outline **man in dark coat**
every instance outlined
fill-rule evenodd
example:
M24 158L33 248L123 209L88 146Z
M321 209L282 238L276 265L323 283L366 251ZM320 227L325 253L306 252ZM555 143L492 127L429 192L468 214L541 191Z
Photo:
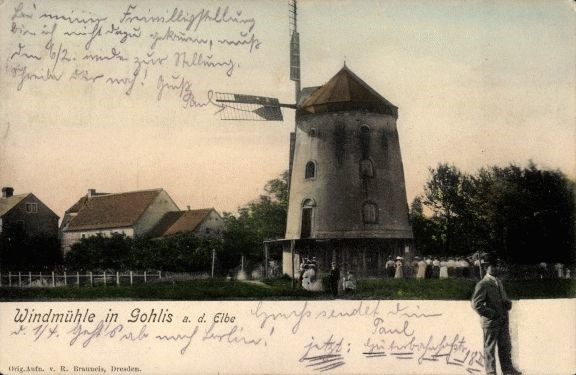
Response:
M332 262L332 265L329 278L330 284L331 294L332 292L333 297L337 297L338 293L338 285L340 277L340 271L335 262Z
M511 343L509 331L508 311L512 308L512 303L507 296L501 281L497 277L498 270L495 260L491 259L488 264L485 277L477 283L472 299L472 305L475 311L480 315L483 332L484 344L485 367L487 375L496 375L496 368L495 349L498 345L498 353L502 372L506 375L520 375L521 373L513 367L511 359Z

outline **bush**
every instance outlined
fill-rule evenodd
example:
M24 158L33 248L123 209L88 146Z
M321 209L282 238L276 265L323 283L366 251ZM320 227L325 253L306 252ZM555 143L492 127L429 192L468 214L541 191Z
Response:
M65 264L69 269L82 270L102 270L106 269L123 270L132 270L136 269L147 270L152 269L156 270L180 272L195 272L211 270L212 256L213 249L221 255L222 242L216 239L200 238L190 234L183 234L157 239L139 239L135 240L119 234L115 234L110 237L105 237L100 235L86 238L73 245L70 252L66 255Z

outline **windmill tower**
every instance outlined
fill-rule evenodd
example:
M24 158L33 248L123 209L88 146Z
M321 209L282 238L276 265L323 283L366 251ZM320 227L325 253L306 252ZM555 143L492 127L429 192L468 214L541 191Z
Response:
M403 167L397 129L398 108L380 95L345 66L323 86L303 89L296 109L296 128L290 186L286 239L291 241L295 249L285 247L283 264L285 271L292 268L292 252L299 256L316 257L320 269L328 271L330 262L334 261L363 275L382 275L386 255L411 255L412 231L409 222Z
M224 120L282 121L281 107L296 109L295 129L290 138L289 183L289 205L285 238L277 241L283 247L283 273L295 278L301 257L316 257L320 271L328 272L332 260L362 275L382 275L387 255L412 257L413 234L409 221L403 167L397 129L398 108L380 95L345 65L335 76L322 86L301 89L300 62L300 44L297 21L297 0L290 0L290 79L295 82L295 104L282 104L274 98L218 93L216 99L222 106L219 112Z

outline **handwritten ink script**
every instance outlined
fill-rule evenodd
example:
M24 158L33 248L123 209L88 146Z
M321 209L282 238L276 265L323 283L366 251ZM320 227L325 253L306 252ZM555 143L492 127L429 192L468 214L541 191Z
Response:
M104 2L93 4L85 2L77 4L36 2L10 2L4 7L10 7L8 23L4 25L3 34L8 34L8 42L4 49L5 58L3 69L10 85L4 88L18 91L33 90L40 85L50 85L55 90L71 90L73 86L89 87L94 90L118 92L126 96L143 95L160 103L168 97L175 99L186 109L205 109L216 106L211 88L205 89L207 75L224 81L234 76L245 67L251 64L254 57L262 53L264 42L258 32L258 21L238 3L231 5L209 2L209 7L202 7L193 2L178 2L174 5L158 2L153 8L141 2L128 3Z
M341 368L352 372L359 362L368 369L372 367L419 368L438 373L445 373L448 367L457 373L481 373L484 364L480 341L475 337L471 339L456 325L451 327L452 318L444 312L429 306L420 306L419 302L373 301L348 301L339 304L305 301L281 303L282 302L243 302L236 312L211 309L190 311L159 306L148 308L139 306L120 312L111 309L101 312L88 307L63 310L53 307L44 309L23 307L14 308L10 330L4 332L12 341L20 340L22 345L59 346L73 350L76 357L107 348L149 350L155 348L175 355L174 360L184 361L198 357L204 350L215 351L224 355L250 349L255 353L282 351L284 360L306 372L327 372ZM110 365L97 360L90 366L106 368ZM50 363L53 368L60 366L71 367L74 363ZM24 366L20 362L13 366Z
M309 368L322 372L346 365L346 357L362 355L365 360L380 360L385 363L392 360L404 361L405 360L414 361L420 366L425 366L431 362L440 362L445 365L460 367L467 373L477 373L483 370L483 352L471 346L465 337L459 333L445 332L430 334L425 326L434 325L434 319L442 317L442 313L431 311L422 311L418 305L395 303L393 307L380 301L360 301L348 309L337 308L316 310L311 308L308 302L304 302L299 309L295 309L288 312L270 312L264 306L264 302L260 302L250 313L258 320L261 329L270 329L270 336L275 330L275 325L280 322L288 324L290 334L297 335L302 327L310 324L315 325L319 322L333 322L337 327L345 321L361 319L368 321L364 340L359 344L348 338L345 329L335 330L326 336L310 335L310 339L303 347L299 361Z

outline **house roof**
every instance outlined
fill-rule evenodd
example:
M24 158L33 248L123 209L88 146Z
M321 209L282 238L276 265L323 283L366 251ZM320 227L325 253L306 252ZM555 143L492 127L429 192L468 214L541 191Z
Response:
M174 211L166 213L155 227L150 231L148 235L153 238L172 235L180 233L193 232L208 216L214 209L209 207L208 209L204 209L181 211Z
M81 198L75 205L70 208L67 212L75 212L71 209L78 209L77 214L70 222L66 231L129 227L133 226L153 201L164 190L160 189L111 194Z
M0 198L0 217L4 216L7 213L20 203L23 200L31 194L32 193L26 193L28 194L24 194L14 195L8 198Z
M320 113L353 110L363 110L397 116L397 107L379 94L349 69L345 64L342 69L324 85L319 87L300 102L298 108L305 113Z
M86 201L90 198L86 195L82 197L74 204L74 205L67 210L66 209L65 214L74 213L76 213L85 205ZM110 195L110 193L100 193L94 192L92 196L92 197L99 196Z

